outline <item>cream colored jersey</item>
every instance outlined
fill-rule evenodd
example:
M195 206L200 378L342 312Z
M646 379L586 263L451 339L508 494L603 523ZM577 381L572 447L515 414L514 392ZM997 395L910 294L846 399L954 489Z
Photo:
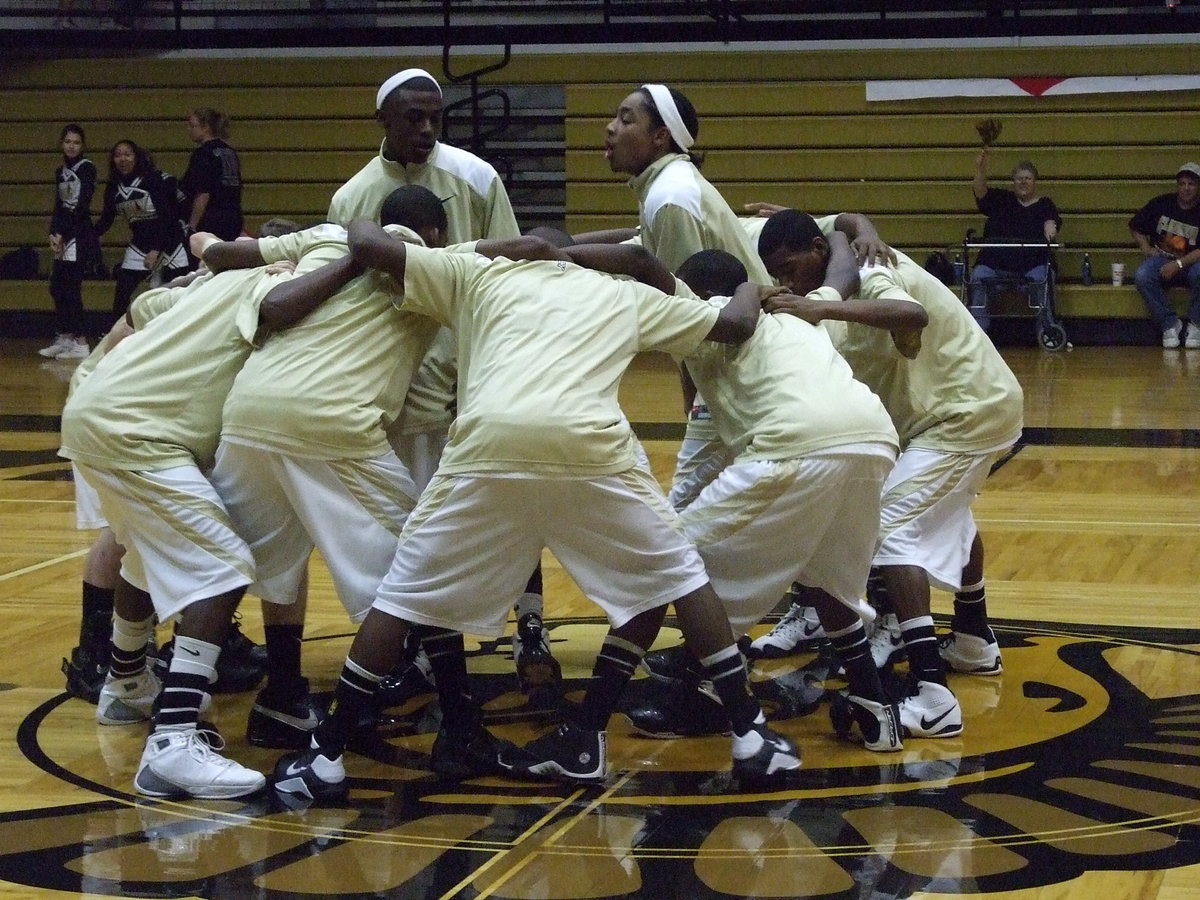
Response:
M393 429L394 433L406 435L448 427L454 416L453 407L456 396L457 374L456 337L448 328L439 327L416 373L411 381L400 418Z
M475 155L439 141L426 163L406 165L384 158L382 143L380 153L334 193L327 217L330 222L345 226L355 217L378 219L382 203L393 190L404 185L419 185L427 188L442 200L448 219L447 243L459 243L483 238L500 239L516 238L520 232L502 181L493 167Z
M210 273L193 281L187 286L174 288L162 287L146 291L139 295L132 303L129 310L129 317L135 330L143 329L154 318L169 310L191 290L196 289L211 280L214 276Z
M618 473L635 465L635 438L616 401L619 381L636 352L658 349L683 355L693 352L714 324L720 311L710 305L671 296L631 280L621 280L565 262L489 260L481 256L409 247L402 308L423 313L454 329L458 339L459 407L439 474L501 472L586 477Z
M900 436L902 450L912 447L955 453L976 453L1004 448L1019 439L1023 422L1023 394L1019 383L985 333L979 328L957 295L903 253L898 253L899 265L863 269L859 296L865 299L896 299L919 303L928 313L929 323L921 335L921 348L915 359L907 359L896 350L890 331L852 323L832 323L835 343L858 377L881 397Z
M428 162L421 164L406 165L384 158L382 143L379 154L335 193L328 215L329 221L344 225L357 215L378 219L381 204L398 187L410 184L424 186L442 198L448 221L447 243L458 244L480 239L506 239L518 237L520 232L502 181L492 166L469 152L438 142ZM402 433L410 433L447 425L453 416L447 409L453 403L456 375L452 335L446 335L435 343L413 377L408 400L403 411Z
M235 380L223 410L222 439L300 457L325 460L374 458L389 450L384 427L398 417L411 377L438 327L428 318L398 311L393 302L399 289L390 277L373 271L355 278L296 325L271 335L248 359ZM278 238L260 240L260 249L268 263L285 259L296 262L298 274L347 255L346 231L338 226L326 225ZM405 227L389 226L387 231L409 242L420 243L420 237Z
M674 273L689 256L706 249L725 250L739 259L747 269L750 281L768 285L772 282L753 244L735 214L721 195L702 175L686 154L670 154L657 160L628 182L639 200L642 245Z
M757 253L758 242L762 231L769 217L755 216L743 216L737 219Z
M188 287L170 310L158 315L110 351L91 376L81 383L63 410L61 456L97 468L151 471L186 465L210 468L219 438L222 407L234 378L252 349L258 325L258 305L269 290L290 275L269 275L262 268L224 272L204 284Z
M68 398L73 394L80 384L94 372L101 359L107 354L102 340L83 361L77 365L69 381L67 394Z
M780 461L850 444L879 443L898 450L897 434L881 402L851 371L822 330L792 315L762 315L753 337L736 348L707 341L684 362L706 400L721 441L737 453L737 463L762 459Z
M184 294L190 288L201 282L200 278L185 287L173 288L161 287L145 291L133 300L128 313L135 329L144 327L150 319L170 309ZM73 373L68 386L68 397L70 397L81 383L94 372L100 361L106 354L105 340L102 339L93 350L91 354L78 365ZM203 276L203 280L210 279L211 275Z

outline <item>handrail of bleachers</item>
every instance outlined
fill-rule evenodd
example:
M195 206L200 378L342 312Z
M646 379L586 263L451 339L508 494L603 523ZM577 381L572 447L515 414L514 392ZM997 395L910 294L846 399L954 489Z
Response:
M1055 0L994 0L969 4L948 0L882 0L852 5L840 0L807 0L803 4L781 0L479 0L455 4L454 24L443 22L445 0L277 0L265 8L259 0L82 0L72 6L69 24L57 0L9 0L0 11L0 46L26 51L95 46L94 30L105 29L104 49L221 48L272 46L392 46L407 45L588 44L639 41L817 41L859 39L882 41L919 37L937 39L1134 34L1182 35L1200 33L1200 2L1196 0L1064 4Z
M453 72L451 62L453 46L454 9L451 0L442 0L444 39L442 50L443 72L452 84L467 84L469 91L466 97L446 105L443 111L446 138L461 147L491 160L501 174L507 188L511 187L513 168L511 161L505 157L488 153L487 141L506 133L511 121L511 100L507 91L498 87L482 89L479 82L483 76L503 69L511 61L512 43L505 43L500 60L460 73ZM454 127L463 110L467 112L470 129L469 137L454 140ZM485 125L484 104L492 99L499 103L499 112L488 117L489 124Z

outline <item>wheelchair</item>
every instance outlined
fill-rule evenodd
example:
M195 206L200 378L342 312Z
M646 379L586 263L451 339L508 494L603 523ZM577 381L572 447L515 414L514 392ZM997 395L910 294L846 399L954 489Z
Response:
M998 302L1002 297L1023 296L1027 309L1034 312L1037 342L1046 351L1056 351L1070 347L1064 327L1057 319L1054 312L1055 284L1054 250L1059 247L1058 243L1010 241L976 241L973 229L969 230L961 245L963 271L960 283L960 296L966 306L972 310L971 288L972 254L983 248L1035 248L1044 254L1042 264L1046 272L1044 280L1032 280L1019 273L998 272L995 277L982 280L987 314L994 318L1017 317L1025 313L992 312Z

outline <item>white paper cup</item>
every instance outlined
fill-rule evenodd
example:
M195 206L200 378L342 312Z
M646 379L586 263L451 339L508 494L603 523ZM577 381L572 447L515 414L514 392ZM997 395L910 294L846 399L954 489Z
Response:
M1112 286L1120 286L1123 282L1125 271L1125 267L1124 263L1117 262L1112 264Z

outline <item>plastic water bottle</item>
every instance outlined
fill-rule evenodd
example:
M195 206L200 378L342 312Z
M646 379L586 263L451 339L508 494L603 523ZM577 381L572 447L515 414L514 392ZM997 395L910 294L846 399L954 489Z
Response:
M953 283L957 285L962 283L965 270L964 262L961 254L956 252L953 262Z
M1089 286L1093 284L1093 277L1092 266L1089 253L1085 253L1083 257L1081 271L1081 280L1084 285Z

